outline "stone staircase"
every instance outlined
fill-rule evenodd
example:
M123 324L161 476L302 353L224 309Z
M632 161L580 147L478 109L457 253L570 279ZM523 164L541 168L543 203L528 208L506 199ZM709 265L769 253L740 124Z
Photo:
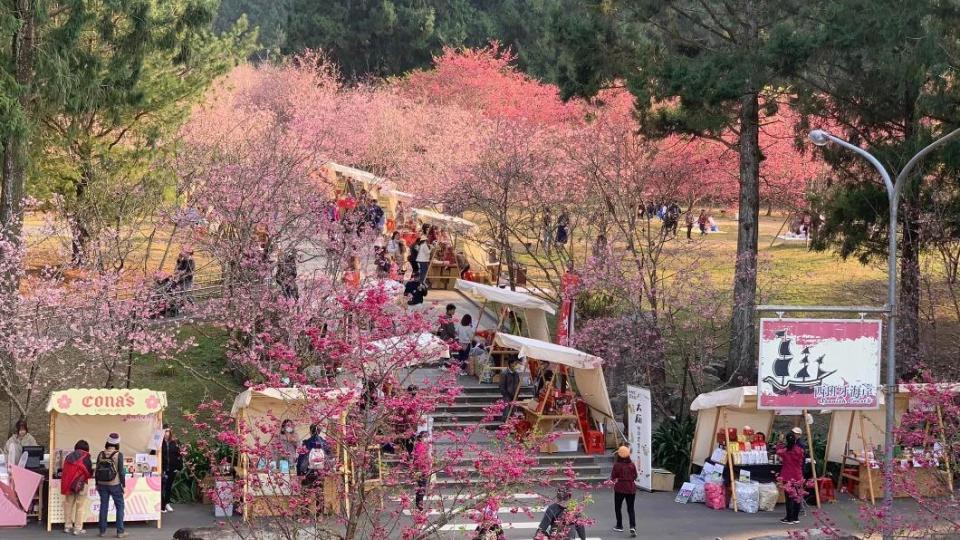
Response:
M472 377L462 377L460 382L463 386L462 392L451 405L440 405L434 415L434 431L438 433L461 429L466 425L479 425L493 430L500 425L499 419L495 419L491 422L483 422L485 414L484 408L494 404L501 399L497 385L491 384L480 384ZM532 472L542 474L546 481L566 480L562 470L568 463L576 473L579 481L593 483L607 481L612 464L611 454L601 455L587 455L578 450L577 452L543 453L538 454L538 462ZM438 484L454 486L462 482L457 476L441 473L436 480ZM473 456L464 456L455 467L468 472L472 467ZM518 399L523 400L533 396L532 387L522 387ZM443 442L438 442L438 450L442 452Z

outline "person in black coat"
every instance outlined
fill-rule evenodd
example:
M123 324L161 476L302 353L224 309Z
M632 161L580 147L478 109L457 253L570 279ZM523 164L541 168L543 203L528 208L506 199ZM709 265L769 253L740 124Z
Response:
M164 436L161 448L162 472L161 499L161 506L162 512L174 511L170 502L170 495L173 483L177 475L183 466L183 462L179 443L173 436L169 425L164 424Z
M518 371L519 361L514 358L509 361L507 370L503 372L499 387L502 398L508 403L503 410L501 421L506 421L510 413L512 407L510 405L516 398L520 382L520 375Z

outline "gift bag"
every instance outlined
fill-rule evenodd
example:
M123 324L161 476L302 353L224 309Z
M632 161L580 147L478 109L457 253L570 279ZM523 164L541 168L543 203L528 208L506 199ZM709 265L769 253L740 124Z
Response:
M708 508L718 510L726 509L726 499L725 488L723 484L713 483L704 484L705 499L705 503Z
M689 502L694 503L705 503L705 484L701 483L697 484L693 484L693 490Z
M716 447L713 452L710 459L715 463L725 463L727 454L725 450L719 447Z
M675 498L675 502L685 504L691 500L692 493L695 485L689 482L685 482L681 487L677 494Z
M775 483L761 483L759 486L759 511L774 511L779 495L778 489Z
M759 483L753 482L742 482L738 481L735 483L737 507L738 511L748 513L756 513L759 509ZM729 506L733 508L733 498L729 502Z

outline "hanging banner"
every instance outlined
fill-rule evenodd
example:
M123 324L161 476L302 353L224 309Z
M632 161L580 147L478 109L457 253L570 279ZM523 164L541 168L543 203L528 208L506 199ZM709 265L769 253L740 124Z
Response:
M579 276L575 272L566 271L561 279L561 302L559 311L556 320L556 343L565 346L570 346L573 339L573 335L576 290L580 280Z
M156 413L165 408L167 404L165 392L146 389L70 389L52 392L46 410L71 415L147 415Z
M879 405L882 329L880 320L828 319L760 319L760 330L758 382L758 409L817 409L822 410L877 409Z
M631 457L637 469L638 475L636 485L642 489L652 492L652 447L651 443L652 431L652 425L651 394L649 389L627 385L628 433Z

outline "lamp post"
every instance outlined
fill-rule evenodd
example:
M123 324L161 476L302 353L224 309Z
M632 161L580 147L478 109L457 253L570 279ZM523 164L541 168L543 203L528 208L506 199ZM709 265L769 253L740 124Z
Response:
M896 332L896 293L897 215L899 195L906 179L921 159L939 146L946 143L960 135L960 129L956 129L925 147L910 159L894 180L876 157L859 147L832 135L824 130L814 130L809 133L810 140L817 146L824 146L831 141L862 156L875 167L883 179L888 196L889 212L888 243L888 279L886 308L888 312L886 381L884 390L886 405L884 451L884 503L888 509L885 515L885 520L890 520L893 497L893 458L895 418L896 370L895 346ZM883 529L883 539L893 538L889 528L885 522Z

